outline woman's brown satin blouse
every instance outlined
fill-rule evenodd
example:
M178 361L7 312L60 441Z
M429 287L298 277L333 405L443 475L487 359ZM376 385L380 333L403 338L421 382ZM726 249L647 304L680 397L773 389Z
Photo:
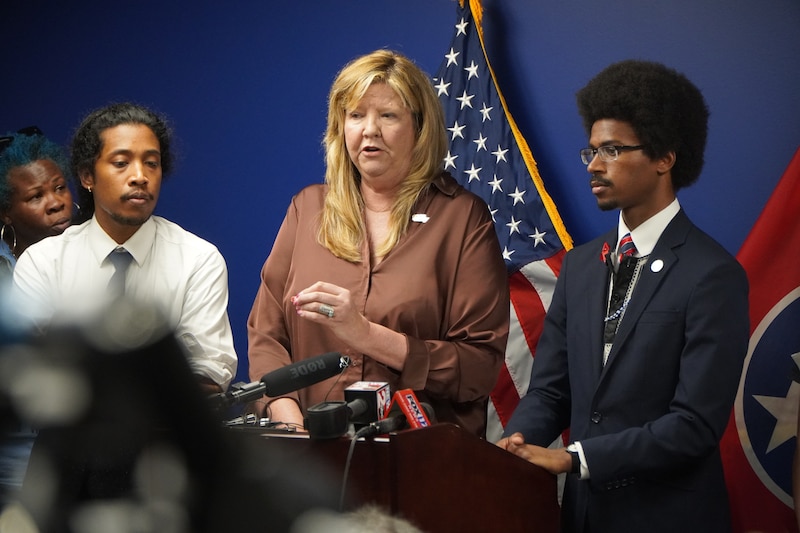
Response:
M335 350L350 357L354 363L340 375L292 394L304 410L322 401L343 400L343 389L359 380L389 382L392 391L409 388L434 407L437 421L456 423L479 437L485 436L487 398L497 379L504 355L509 328L509 302L508 277L486 202L457 184L448 174L441 175L420 200L413 213L427 216L413 216L407 232L396 246L374 269L367 261L353 263L337 258L316 241L318 215L322 209L326 185L312 185L302 190L293 199L261 273L261 282L248 320L249 372L252 380L290 363ZM318 280L349 288L353 302L368 319L406 335L409 354L403 371L395 371L342 343L327 327L299 318L289 298ZM365 243L363 257L370 257Z

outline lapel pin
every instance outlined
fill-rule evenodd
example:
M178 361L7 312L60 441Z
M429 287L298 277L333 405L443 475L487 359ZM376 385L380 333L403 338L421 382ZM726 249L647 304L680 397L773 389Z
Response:
M607 257L610 251L610 247L607 241L603 245L601 252L600 257L601 262L605 264L607 260Z
M656 259L651 265L651 271L655 273L659 272L663 269L664 265L664 262L660 259Z

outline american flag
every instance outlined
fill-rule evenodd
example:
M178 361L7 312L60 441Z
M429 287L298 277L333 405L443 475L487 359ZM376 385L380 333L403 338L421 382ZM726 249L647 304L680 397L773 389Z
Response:
M481 24L480 0L460 0L454 37L433 82L443 105L450 146L443 165L464 187L482 197L487 203L493 218L509 276L511 303L511 325L504 366L491 396L488 411L487 439L494 442L501 437L503 428L527 389L536 346L541 332L544 316L549 305L564 253L573 245L552 200L546 192L530 150L507 109L485 52Z

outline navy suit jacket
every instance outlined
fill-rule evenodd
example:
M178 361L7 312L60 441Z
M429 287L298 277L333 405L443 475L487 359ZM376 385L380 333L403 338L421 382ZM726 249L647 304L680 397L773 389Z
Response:
M605 242L613 251L617 240L616 230L570 251L565 257L535 355L530 386L505 429L505 435L521 431L528 443L547 446L563 431L569 428L571 441L581 441L590 474L588 481L568 474L563 499L562 526L565 531L613 532L618 531L729 531L730 513L718 444L728 423L749 340L748 285L744 270L735 259L716 242L692 224L682 209L667 226L644 266L619 328L607 364L603 365L603 321L607 307L609 271L600 254Z

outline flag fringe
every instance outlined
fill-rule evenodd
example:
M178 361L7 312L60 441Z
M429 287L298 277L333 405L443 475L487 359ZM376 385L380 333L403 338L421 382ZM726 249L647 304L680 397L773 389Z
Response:
M554 202L545 189L543 181L539 173L538 168L528 144L518 127L509 110L504 96L500 88L486 50L482 25L482 7L481 0L469 0L470 9L474 20L482 51L494 85L503 108L503 110L527 168L546 210L563 246L566 252L572 248L573 242L558 211ZM459 0L460 6L464 5L464 0Z

